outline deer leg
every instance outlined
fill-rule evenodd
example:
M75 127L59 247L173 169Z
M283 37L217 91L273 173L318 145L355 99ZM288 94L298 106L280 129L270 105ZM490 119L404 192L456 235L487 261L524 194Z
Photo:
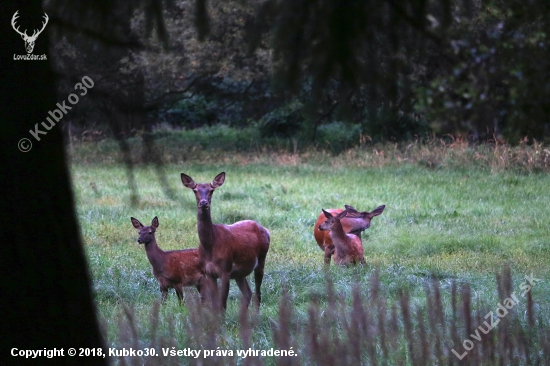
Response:
M202 293L210 302L212 309L219 309L219 295L217 282L217 278L208 275L203 278L201 282Z
M161 297L161 302L164 304L166 301L168 293L168 289L164 286L160 286L160 290L162 294Z
M252 292L251 291L248 283L245 276L241 278L236 278L235 281L237 284L243 296L242 301L243 304L247 307L248 307L252 296Z
M178 298L179 305L181 305L183 300L183 295L182 284L175 286L175 291Z
M334 245L328 245L330 246L326 246L325 249L324 261L326 265L329 265L331 260L331 256L333 255L335 249Z
M197 290L198 291L200 296L201 304L204 305L205 301L204 291L204 287L203 285L202 287L200 282L195 286Z
M221 299L221 306L220 310L225 310L227 307L227 301L229 290L230 282L229 284L230 278L230 271L228 272L224 272L221 277L221 295L220 293Z
M264 273L265 260L265 256L259 260L257 266L254 270L255 290L255 295L256 300L255 300L258 307L260 306L261 300L261 290L260 290L263 279Z

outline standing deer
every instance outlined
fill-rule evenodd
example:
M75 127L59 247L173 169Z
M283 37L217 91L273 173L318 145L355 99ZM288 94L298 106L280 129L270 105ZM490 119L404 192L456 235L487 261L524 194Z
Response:
M162 302L165 302L168 293L168 289L174 288L180 304L183 298L183 286L195 286L201 294L201 281L204 276L199 263L199 254L198 249L192 249L164 251L158 246L155 237L155 232L159 225L158 218L155 216L150 226L144 226L136 219L131 216L131 221L134 227L139 230L139 236L137 240L138 244L144 244L147 256L152 268L153 274L159 283L162 296Z
M345 205L345 209L347 211L347 215L341 220L341 224L345 233L353 234L360 238L362 232L370 227L370 223L373 217L377 216L383 213L386 205L382 205L378 207L371 212L358 212L353 206ZM335 249L333 242L328 231L323 231L318 228L326 219L325 213L321 213L316 222L314 228L314 236L319 246L325 253L324 258L325 264L330 264L331 257ZM340 209L329 209L326 211L336 216L345 210Z
M347 209L334 216L329 212L323 209L322 211L327 220L318 226L318 229L322 231L327 231L334 245L334 263L340 265L357 264L357 262L364 264L365 262L363 249L361 239L359 236L352 234L345 234L341 221L347 214Z
M200 262L206 276L211 300L214 307L220 309L217 279L221 279L221 307L226 310L230 279L234 279L243 295L244 304L248 306L252 297L252 293L246 278L254 270L255 290L256 299L258 306L261 301L261 295L260 288L263 280L265 260L269 249L270 241L270 234L268 230L252 220L239 221L231 225L213 224L211 217L211 199L215 189L221 187L225 179L225 171L215 177L211 183L197 183L188 175L181 173L182 184L194 192L197 204L197 222L198 234L200 242L199 249Z

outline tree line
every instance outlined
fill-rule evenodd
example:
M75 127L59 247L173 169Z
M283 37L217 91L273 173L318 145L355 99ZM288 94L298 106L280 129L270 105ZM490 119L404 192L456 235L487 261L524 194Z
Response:
M99 81L96 99L90 100L88 107L73 124L86 128L117 115L113 133L129 135L135 129L149 130L161 122L177 127L193 128L219 123L239 127L256 124L264 136L300 137L315 140L319 125L335 121L359 127L361 134L375 140L405 140L428 135L462 134L472 140L505 139L515 143L524 138L546 139L549 132L550 60L548 36L550 32L550 5L545 1L421 0L314 1L310 0L257 0L253 1L173 2L159 9L141 5L118 22L120 30L115 46L83 32L60 37L54 46L56 50L53 64L63 77L60 90L68 90L82 73L94 74ZM155 21L162 22L162 27L154 28ZM156 21L151 19L151 14L159 14ZM151 28L158 37L151 37Z

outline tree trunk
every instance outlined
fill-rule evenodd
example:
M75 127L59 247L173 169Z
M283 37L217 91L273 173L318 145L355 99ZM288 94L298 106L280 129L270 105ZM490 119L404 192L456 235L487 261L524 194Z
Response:
M71 357L67 355L68 348L103 347L91 291L91 282L81 242L63 144L61 126L55 124L49 131L40 124L50 125L45 118L57 108L56 104L68 100L66 95L56 95L55 80L48 61L31 61L13 60L13 54L19 55L26 54L23 40L9 25L9 19L18 9L22 28L35 23L39 27L43 12L40 0L32 0L16 4L4 3L2 26L6 27L1 40L4 62L2 80L3 85L0 130L2 166L1 182L2 202L0 217L2 228L2 252L0 259L1 314L2 318L0 329L3 347L0 351L0 365L23 362L22 357L11 357L12 349L64 349L64 357L49 359L56 364L106 364L106 359L98 357ZM49 23L37 39L33 53L37 55L48 54L48 33L53 25ZM32 142L32 150L22 153L17 146L21 138L28 138L23 147ZM28 130L35 131L35 125L47 134L40 134L38 142ZM42 364L47 358L41 357L36 362ZM78 108L78 102L75 106L65 103L74 109Z

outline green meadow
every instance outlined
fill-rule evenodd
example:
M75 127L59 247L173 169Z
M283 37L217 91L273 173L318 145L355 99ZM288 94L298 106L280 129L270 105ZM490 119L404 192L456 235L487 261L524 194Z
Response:
M448 325L455 321L460 342L446 341L443 356L451 358L450 348L461 349L468 327L455 318L451 304L453 287L460 293L467 283L472 311L479 309L481 315L496 308L500 300L496 277L507 265L511 270L511 287L517 293L525 275L531 275L542 280L531 288L536 327L544 329L550 320L550 233L548 219L550 212L550 177L547 173L469 165L466 161L433 167L419 162L361 163L369 157L357 149L337 154L317 152L278 153L272 150L234 151L214 153L198 149L201 159L183 158L175 163L172 159L159 170L154 164L138 163L133 169L136 191L131 190L125 165L101 151L110 147L111 141L73 145L71 169L79 221L91 276L97 312L109 347L154 347L160 352L161 347L208 349L196 321L197 315L208 312L197 303L197 290L189 287L184 293L184 305L180 307L172 289L165 304L158 306L160 293L142 244L136 244L137 234L130 221L131 215L147 226L156 215L161 223L155 235L159 246L166 250L198 247L195 197L181 182L179 173L184 172L199 182L210 182L221 170L226 172L226 183L215 191L212 201L213 222L228 224L245 219L255 220L271 231L271 241L262 288L263 300L259 311L251 305L251 337L247 344L242 335L242 315L239 311L241 294L232 280L226 316L216 324L215 346L224 349L268 349L282 344L279 336L283 322L288 322L287 342L299 356L293 362L297 364L320 364L311 358L311 342L301 330L311 326L311 313L318 309L319 333L325 325L335 340L346 335L345 311L339 316L323 314L322 310L338 304L345 308L353 305L354 287L366 300L373 296L373 286L388 308L386 321L390 323L392 305L403 306L403 293L408 293L410 309L431 318L427 290L435 281L441 292L442 312ZM354 268L323 267L323 254L313 237L313 226L322 208L342 208L347 203L362 211L369 211L384 203L385 212L372 220L371 226L362 236L367 266ZM375 353L390 364L415 364L409 337L422 336L421 321L413 316L412 329L408 330L407 316L398 311L395 353L385 354L382 342L373 352L365 350L358 356L366 365ZM523 327L528 323L526 303L516 305L510 318ZM192 358L183 356L174 359L158 358L160 364L174 362L195 364ZM531 345L547 344L543 336L536 332ZM275 356L255 360L265 364L280 364ZM231 363L242 364L244 360L234 356ZM517 364L528 364L520 353ZM380 331L370 335L380 342ZM435 328L425 327L430 338ZM323 326L323 315L330 318ZM122 357L112 361L123 364ZM248 281L254 289L253 276ZM479 326L474 318L472 328Z

